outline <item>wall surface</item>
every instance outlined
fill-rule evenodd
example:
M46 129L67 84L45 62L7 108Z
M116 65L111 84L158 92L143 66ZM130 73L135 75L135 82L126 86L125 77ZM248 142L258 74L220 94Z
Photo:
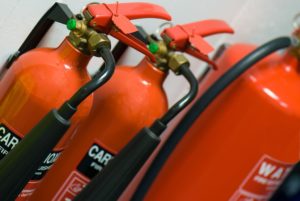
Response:
M236 32L235 36L214 36L208 40L217 48L222 42L249 42L259 44L277 36L289 34L292 30L292 21L295 14L300 11L300 1L296 0L193 0L179 0L175 1L165 0L147 0L145 1L159 4L165 7L173 16L173 24L190 22L198 20L212 18L223 19L233 26ZM0 41L1 48L0 53L0 64L4 63L7 57L17 49L28 34L35 24L44 13L55 1L53 0L2 0L0 3ZM174 103L187 89L184 80L171 75L167 80L164 86L168 94L170 104ZM68 32L63 25L57 25L52 28L41 45L56 47ZM142 57L141 54L133 50L128 50L121 61L125 64L135 65ZM153 33L163 21L148 19L146 20L138 20L134 23L143 25L149 33ZM61 2L67 3L75 14L84 7L83 6L92 1L82 0L62 0ZM192 68L197 75L201 74L204 66L203 62L191 58ZM94 72L99 64L99 59L94 59L89 66L89 71ZM104 2L116 2L108 0ZM118 2L125 2L124 0Z
M300 0L179 0L175 1L167 0L142 0L148 2L156 3L165 7L173 17L173 24L183 23L212 18L225 20L234 28L236 33L232 36L219 35L208 39L216 48L224 43L245 42L259 44L281 35L289 35L293 29L292 24L293 18L300 10ZM56 0L2 0L0 3L0 47L0 66L4 63L8 56L16 51L39 19L45 12ZM171 74L166 81L164 85L171 105L183 95L189 88L183 80ZM42 46L55 47L61 42L68 32L63 25L57 24L51 28L40 45ZM123 64L134 65L139 62L143 55L130 48L120 61ZM146 29L148 33L153 33L163 21L148 19L146 20L138 20L134 22L141 25ZM78 13L88 3L93 0L62 0L61 2L67 3L73 12ZM190 57L191 67L194 73L199 76L206 65L202 62ZM100 65L101 59L93 59L89 66L90 73L95 72ZM140 178L137 177L136 182L129 188L128 195L133 191L134 187ZM166 138L170 132L170 129L164 137ZM107 3L116 1L106 0ZM125 2L125 0L118 0L121 2ZM172 121L173 125L177 121ZM139 174L143 174L144 169ZM127 2L133 0L126 0Z

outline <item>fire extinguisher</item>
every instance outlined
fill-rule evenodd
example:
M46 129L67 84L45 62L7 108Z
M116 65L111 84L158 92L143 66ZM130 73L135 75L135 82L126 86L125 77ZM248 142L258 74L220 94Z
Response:
M115 4L89 4L86 8L82 15L78 15L68 21L68 27L71 31L69 35L58 48L54 49L46 48L38 48L25 53L16 59L1 80L0 105L0 113L2 137L0 141L2 149L1 152L1 158L5 156L11 149L15 147L18 143L51 108L57 108L84 84L90 80L89 76L85 68L91 56L102 56L98 49L103 46L110 47L110 42L105 34L108 34L137 49L150 57L152 56L145 45L137 39L131 33L137 31L135 26L131 24L130 19L149 18L153 18L170 19L169 14L161 7L153 4L145 3L120 3ZM47 171L58 157L81 120L87 116L91 108L93 96L85 97L82 95L94 89L87 85L74 96L84 98L84 102L79 106L78 110L72 119L72 125L64 137L53 150L45 159L21 194L18 199L22 200L31 195L38 184ZM101 74L108 79L111 75L106 67L106 71L100 70L95 77L96 81ZM74 99L74 105L78 105L83 99ZM48 18L44 23L49 24ZM35 28L39 29L40 24Z
M156 62L151 62L146 56L136 67L118 66L114 75L108 83L94 94L95 100L91 114L86 122L79 130L67 149L46 176L38 190L33 195L30 200L57 200L72 199L120 150L139 130L145 126L149 126L156 118L164 114L167 109L167 101L165 93L162 87L163 82L167 75L169 69L178 68L179 64L187 62L183 55L174 54L175 47L180 51L189 53L201 59L208 60L202 52L208 53L212 48L206 49L201 45L198 51L194 51L187 46L189 43L189 37L196 37L205 36L220 33L231 33L232 31L224 22L216 20L208 20L199 22L173 27L175 28L165 30L162 36L164 40L156 40L150 37L149 48L156 57ZM173 41L168 45L167 40ZM192 34L192 29L196 30Z
M243 200L264 201L268 200L272 194L280 184L293 166L299 159L299 111L298 102L300 98L297 87L300 83L299 70L299 61L292 52L299 52L299 47L291 46L292 40L288 37L283 37L271 41L256 49L254 45L242 44L231 45L217 61L218 67L226 72L211 85L206 85L207 90L200 97L178 125L156 157L132 200L163 200L167 198L173 200L222 200L239 201ZM288 48L283 54L273 53L282 48ZM253 68L242 75L241 74L251 67ZM171 195L166 192L173 192Z
M198 84L197 80L188 68L188 60L181 54L174 53L174 51L179 51L189 53L197 58L213 64L206 55L213 49L202 37L219 33L232 33L233 31L225 22L218 20L206 20L188 24L175 26L164 30L161 35L162 40L157 40L150 38L149 49L156 54L157 62L157 66L169 68L178 75L183 75L190 85L190 92L180 100L167 111L162 117L151 124L141 126L140 131L116 156L84 189L74 200L117 200L120 195L139 169L144 163L159 143L161 134L166 128L168 123L183 109L190 103L197 94ZM50 185L44 183L43 187ZM77 170L81 167L78 165ZM64 167L61 164L60 168ZM76 153L74 149L73 154ZM50 177L53 178L54 174ZM46 193L46 187L44 192Z
M65 153L59 164L54 166L53 172L60 171L55 176L55 182L53 182L51 174L46 176L42 185L31 199L45 200L56 199L55 197L63 197L68 196L69 200L71 195L67 192L68 188L60 190L62 193L57 192L64 181L69 177L79 175L80 178L88 176L87 178L98 172L99 168L111 158L113 153L111 150L120 149L121 144L126 142L126 138L130 138L130 135L134 134L137 128L141 128L145 124L149 124L155 117L159 116L167 110L167 100L164 92L162 88L162 83L166 76L166 72L159 69L151 64L150 60L156 58L150 58L148 53L147 58L149 60L140 63L138 67L134 68L130 67L118 67L112 81L105 85L103 89L94 94L94 105L91 113L86 121L87 122L77 133ZM82 176L78 173L72 173L73 166L80 162L81 158L87 153L90 148L95 152L94 158L89 158L81 163ZM86 9L90 11L91 17L96 17L102 12L95 12L96 8L88 6ZM114 143L110 143L111 145L104 148L102 146L109 143L114 137L116 139ZM43 186L47 185L47 192L43 194ZM164 15L164 19L169 20L172 18L168 15ZM124 133L124 135L117 138L116 133ZM157 108L148 112L148 108L152 108L157 105ZM143 99L137 97L137 93L143 95ZM100 127L103 133L98 134ZM84 185L85 179L79 184ZM151 12L155 11L152 5ZM110 9L115 12L115 7ZM99 158L102 153L104 158ZM80 186L76 186L77 192ZM137 14L132 11L131 14ZM144 7L146 10L147 3ZM56 198L60 200L64 198ZM61 163L63 168L61 170ZM148 15L146 12L144 15ZM70 156L74 159L69 158Z

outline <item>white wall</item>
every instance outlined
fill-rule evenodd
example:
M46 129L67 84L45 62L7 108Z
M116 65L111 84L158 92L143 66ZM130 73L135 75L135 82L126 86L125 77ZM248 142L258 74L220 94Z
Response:
M202 0L179 0L175 1L167 0L147 0L145 1L159 4L165 7L173 16L174 24L190 22L203 19L214 18L223 19L233 26L236 32L234 36L225 37L221 36L214 37L209 40L213 43L215 47L224 42L235 42L235 41L256 43L259 44L277 36L290 34L292 27L292 20L294 15L300 11L300 0ZM0 3L0 64L4 63L7 57L16 50L42 15L55 1L53 0L2 0ZM166 81L165 85L169 98L171 104L177 100L187 87L182 79L179 83L176 76L170 76ZM53 27L44 40L43 45L52 46L56 46L68 32L61 24ZM135 64L142 58L142 54L130 49L122 60L123 64ZM148 32L154 32L156 28L163 21L146 19L148 20L141 20L134 22L144 26ZM82 0L61 0L69 5L73 12L76 13L86 4L92 1ZM203 62L191 58L192 68L195 73L199 75L203 66ZM99 60L95 59L90 66L90 71L95 70L95 66L98 66ZM108 0L104 2L116 2ZM124 0L118 2L125 2Z

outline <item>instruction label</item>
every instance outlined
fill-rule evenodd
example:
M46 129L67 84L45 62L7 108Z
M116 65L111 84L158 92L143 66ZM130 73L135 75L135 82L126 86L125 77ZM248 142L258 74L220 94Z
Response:
M268 201L274 192L279 186L283 181L287 175L291 170L294 164L285 163L275 159L265 154L258 162L243 182L238 189L230 199L230 201Z
M77 170L72 171L52 201L59 201L63 200L66 201L70 201L74 199L77 194L87 185L92 178L103 169L114 156L115 155L95 142L89 149L77 167Z

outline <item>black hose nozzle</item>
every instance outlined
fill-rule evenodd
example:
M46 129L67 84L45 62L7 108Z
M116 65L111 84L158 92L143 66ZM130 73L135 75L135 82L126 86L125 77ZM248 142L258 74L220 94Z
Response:
M42 162L46 157L52 150L56 144L67 130L70 126L70 122L62 117L58 114L57 110L52 110L24 137L20 143L15 146L0 162L0 201L13 201L32 177L34 173Z

